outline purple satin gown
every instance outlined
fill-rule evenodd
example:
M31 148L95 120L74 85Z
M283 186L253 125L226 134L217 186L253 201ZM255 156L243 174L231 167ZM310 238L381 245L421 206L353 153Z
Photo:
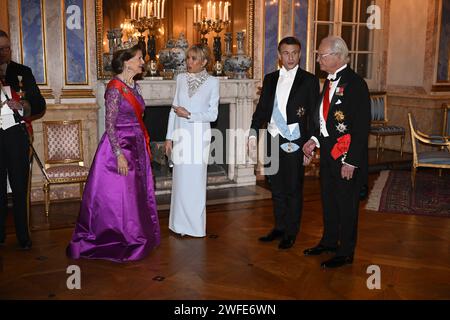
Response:
M98 146L84 191L79 215L72 239L67 249L67 255L74 259L82 258L111 260L120 262L138 260L143 258L156 246L160 243L160 230L154 191L154 184L149 156L146 150L145 139L132 107L116 88L107 89L105 94L106 116L106 131L103 135ZM118 175L116 154L123 153L128 162L128 176ZM135 88L127 88L135 94L143 109L144 103L137 84Z

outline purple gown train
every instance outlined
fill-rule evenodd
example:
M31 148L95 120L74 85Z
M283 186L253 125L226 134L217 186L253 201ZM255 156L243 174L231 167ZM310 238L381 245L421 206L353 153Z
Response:
M154 184L149 156L146 150L145 139L135 114L133 108L117 89L111 88L105 92L106 118L105 124L106 130L101 139L95 155L83 195L79 216L72 238L67 249L67 255L72 258L103 259L122 262L142 259L156 246L160 244L160 230L154 191ZM122 176L117 173L117 161L116 154L123 153L128 162L128 176ZM145 105L143 99L139 93L140 88L136 84L134 88L128 87L136 96L143 110Z

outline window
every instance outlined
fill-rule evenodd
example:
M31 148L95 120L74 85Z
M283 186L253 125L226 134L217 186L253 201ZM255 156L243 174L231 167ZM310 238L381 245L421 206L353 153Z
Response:
M378 75L377 68L376 39L377 29L368 29L367 21L370 16L367 12L367 8L376 1L371 0L313 0L314 6L314 18L313 23L314 31L313 38L314 48L311 62L315 66L310 66L310 70L315 70L315 74L324 79L327 75L321 70L315 59L318 48L322 39L329 35L336 35L342 37L347 43L350 53L350 66L361 76L365 78L369 85L375 86Z

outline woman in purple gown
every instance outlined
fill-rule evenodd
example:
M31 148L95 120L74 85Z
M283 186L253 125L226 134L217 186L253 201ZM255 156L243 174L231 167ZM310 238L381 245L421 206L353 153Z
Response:
M145 104L140 92L140 87L132 80L135 75L142 72L144 62L138 45L115 53L112 64L116 76L109 82L105 95L106 115L106 130L101 139L89 175L83 196L79 215L72 239L67 249L67 255L72 258L104 259L122 262L143 259L160 241L160 231L155 198L147 132L141 119Z

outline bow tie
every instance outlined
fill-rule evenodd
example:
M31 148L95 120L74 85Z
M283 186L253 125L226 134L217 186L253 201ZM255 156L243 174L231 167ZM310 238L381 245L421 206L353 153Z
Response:
M327 79L331 82L333 82L339 80L340 76L339 77L337 73L336 75L331 75L331 74L327 76Z
M292 72L290 72L284 68L281 68L280 71L279 75L282 77L292 78L296 75Z

